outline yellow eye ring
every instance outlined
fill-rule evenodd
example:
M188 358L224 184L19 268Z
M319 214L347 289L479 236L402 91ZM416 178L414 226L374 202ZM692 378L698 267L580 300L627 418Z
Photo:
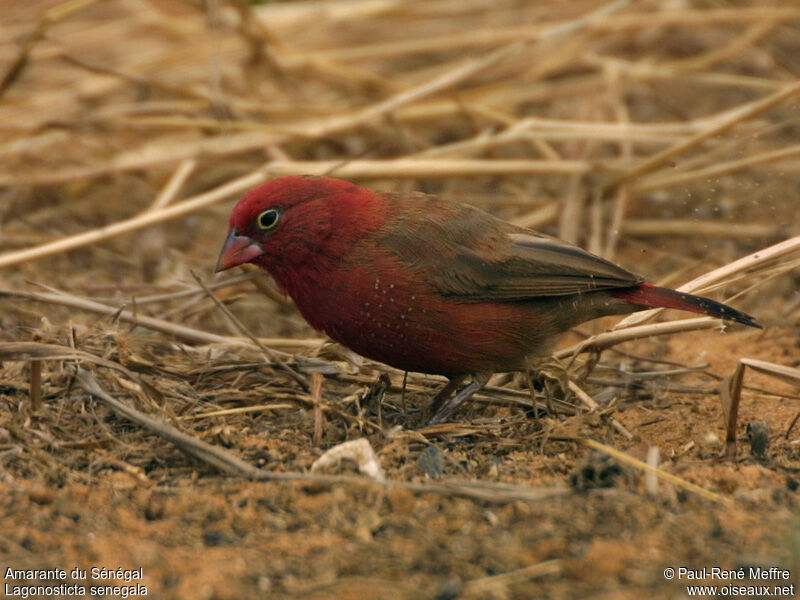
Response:
M280 210L272 208L264 211L257 216L256 223L260 230L265 231L272 229L278 224L280 216Z

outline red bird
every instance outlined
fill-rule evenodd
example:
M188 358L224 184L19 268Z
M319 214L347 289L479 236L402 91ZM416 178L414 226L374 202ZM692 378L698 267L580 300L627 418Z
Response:
M451 380L432 402L433 423L441 422L485 385L492 373L526 369L526 357L547 355L561 334L580 323L602 316L628 313L652 307L676 308L760 327L751 317L716 301L646 284L641 277L568 243L507 223L471 206L420 193L379 193L338 179L292 176L275 179L248 192L233 209L228 236L217 262L217 272L244 263L253 263L269 272L283 291L289 294L309 324L359 354L403 370L444 375ZM465 377L472 376L472 382L446 402Z

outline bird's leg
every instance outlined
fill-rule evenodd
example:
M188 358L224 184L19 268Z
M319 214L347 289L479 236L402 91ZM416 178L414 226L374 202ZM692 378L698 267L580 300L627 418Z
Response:
M466 377L466 375L459 375L449 379L448 383L439 391L429 404L427 408L429 413L434 415L437 413L444 403L453 393Z
M491 376L491 373L481 373L473 375L471 382L451 399L441 408L437 411L429 421L429 425L440 423L447 419L452 413L462 405L471 399L472 396L486 385ZM445 386L450 387L455 378ZM459 380L463 380L463 376Z

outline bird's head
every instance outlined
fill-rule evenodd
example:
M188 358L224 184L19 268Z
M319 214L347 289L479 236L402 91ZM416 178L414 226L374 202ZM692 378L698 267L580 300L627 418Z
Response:
M341 255L353 241L380 221L380 198L374 192L345 181L322 177L290 176L272 180L249 191L235 206L230 218L228 235L218 259L216 270L221 271L245 263L254 263L271 271L276 268L288 269L314 258L335 258Z

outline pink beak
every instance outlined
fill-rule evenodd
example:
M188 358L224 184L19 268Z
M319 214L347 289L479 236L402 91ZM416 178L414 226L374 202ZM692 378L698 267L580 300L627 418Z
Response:
M263 251L256 241L246 236L240 235L235 229L231 229L220 253L215 271L218 272L249 262L262 255Z

